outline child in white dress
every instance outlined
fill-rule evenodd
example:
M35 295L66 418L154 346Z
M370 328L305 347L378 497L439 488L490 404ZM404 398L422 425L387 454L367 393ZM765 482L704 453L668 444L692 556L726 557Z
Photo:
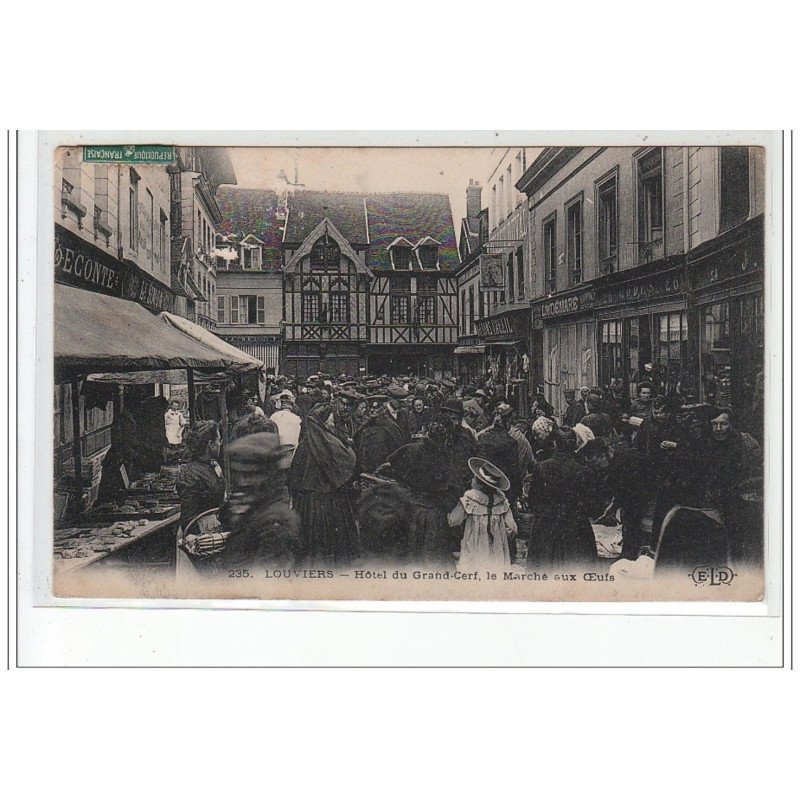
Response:
M448 515L448 522L451 527L464 526L458 565L458 571L467 572L482 568L507 568L511 566L509 542L517 533L517 527L504 491L509 488L510 482L504 473L488 461L481 458L470 458L468 464L474 476L471 488L461 497L457 505Z

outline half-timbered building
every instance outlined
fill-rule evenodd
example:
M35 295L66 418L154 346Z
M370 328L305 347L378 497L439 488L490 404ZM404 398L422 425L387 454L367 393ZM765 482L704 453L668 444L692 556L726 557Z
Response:
M459 264L449 200L446 195L411 193L370 194L305 192L290 194L283 242L284 276L285 371L304 376L321 370L332 374L447 374L453 372L453 352L457 337L457 302L455 274Z

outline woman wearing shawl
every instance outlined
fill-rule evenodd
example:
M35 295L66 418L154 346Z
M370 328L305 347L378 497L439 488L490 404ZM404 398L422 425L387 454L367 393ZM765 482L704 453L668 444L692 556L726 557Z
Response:
M358 537L355 519L348 491L355 472L356 457L353 451L343 443L335 433L332 407L328 404L320 404L311 409L302 428L301 437L289 471L289 489L292 496L295 510L299 513L302 524L302 560L313 563L325 562L345 565L358 555Z

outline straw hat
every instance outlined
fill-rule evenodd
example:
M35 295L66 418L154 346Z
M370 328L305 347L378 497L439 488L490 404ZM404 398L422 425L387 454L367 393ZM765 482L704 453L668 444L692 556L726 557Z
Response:
M469 467L475 477L482 483L495 490L506 492L510 487L510 482L506 475L498 468L486 459L477 457L473 457L468 460Z

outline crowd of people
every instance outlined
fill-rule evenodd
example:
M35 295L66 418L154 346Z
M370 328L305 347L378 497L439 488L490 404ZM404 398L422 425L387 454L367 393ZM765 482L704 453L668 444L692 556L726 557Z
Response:
M183 435L185 454L178 484L182 505L180 544L197 571L204 574L254 567L347 567L356 563L391 565L414 564L468 569L519 566L540 570L599 565L593 524L622 529L621 560L664 557L664 562L678 567L713 555L730 563L759 564L763 555L762 462L760 446L731 409L697 403L678 395L653 396L653 385L641 382L632 401L620 384L565 393L566 409L560 419L540 388L526 417L519 416L500 384L404 377L360 378L319 374L305 380L280 376L270 380L264 400L243 395L229 405L228 442L220 442L220 425L214 420L199 421ZM214 510L221 530L205 533L192 521ZM227 448L231 479L226 487L218 462L220 444Z

